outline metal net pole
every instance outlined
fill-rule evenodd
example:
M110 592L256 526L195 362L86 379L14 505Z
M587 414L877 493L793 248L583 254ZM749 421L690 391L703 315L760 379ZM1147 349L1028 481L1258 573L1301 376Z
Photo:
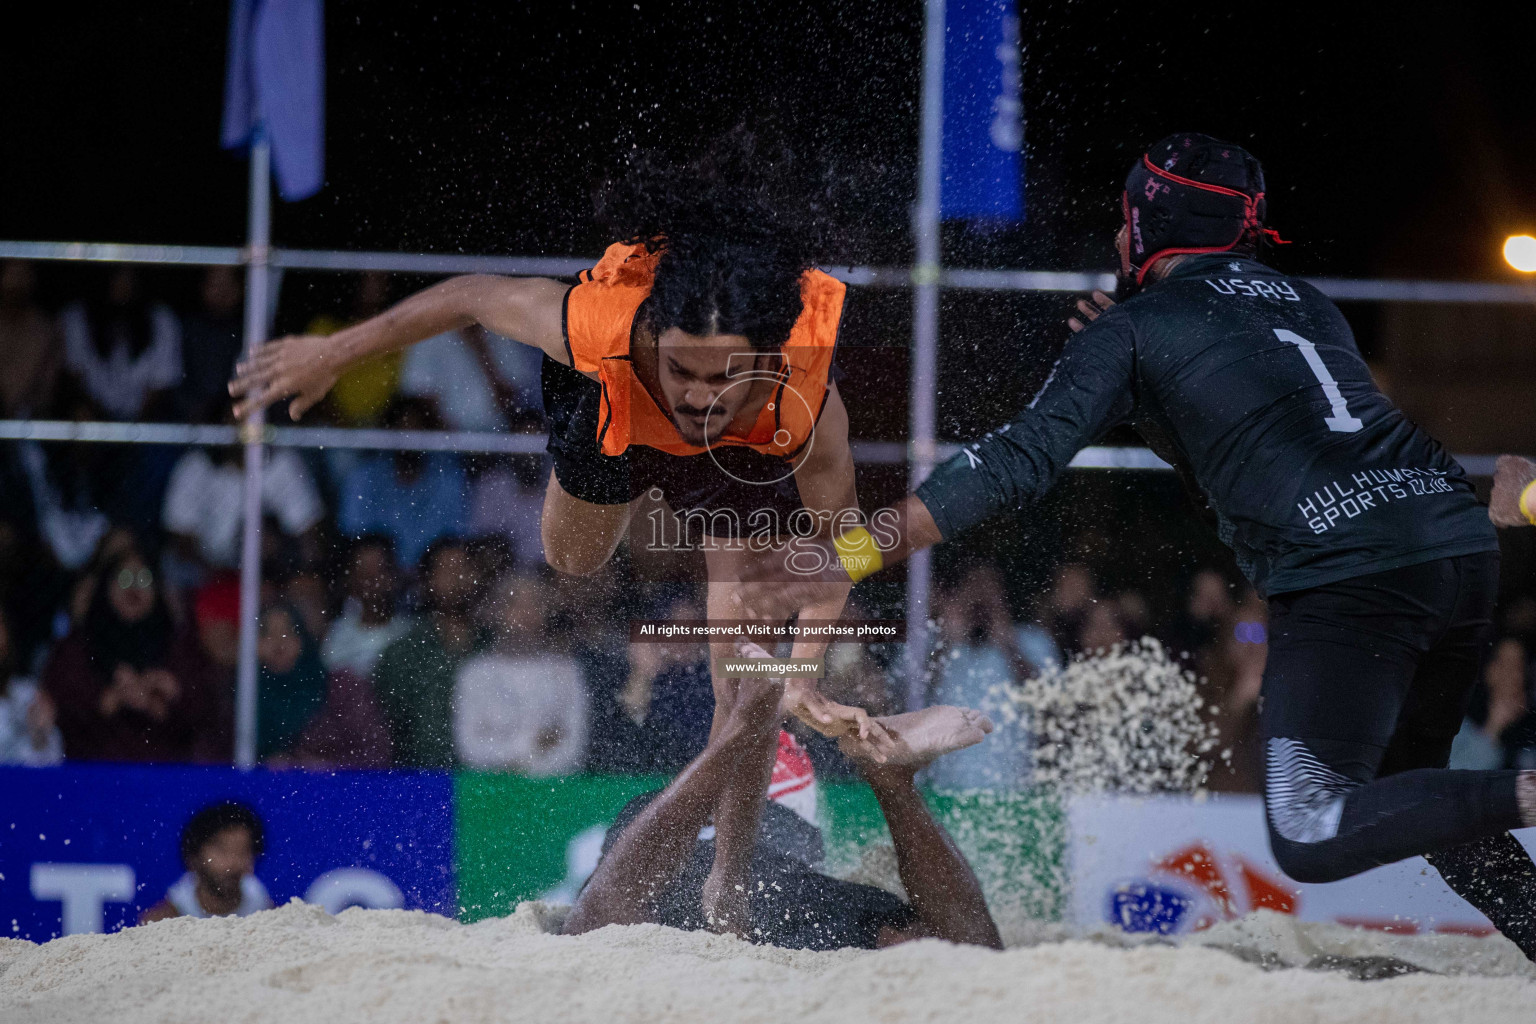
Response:
M912 273L914 322L910 390L909 488L915 489L933 469L935 458L936 357L938 347L940 263L940 167L942 139L945 0L926 0L918 197L912 216L917 255ZM915 553L908 562L906 672L908 710L925 705L931 560L927 549Z
M264 417L260 411L249 419L240 432L244 445L244 516L240 576L240 627L235 712L235 764L248 769L256 764L257 736L257 638L261 573L262 484L264 451L263 439ZM250 149L249 240L245 305L245 351L248 357L265 340L267 328L270 248L271 189L270 184L270 145L263 127L258 124Z

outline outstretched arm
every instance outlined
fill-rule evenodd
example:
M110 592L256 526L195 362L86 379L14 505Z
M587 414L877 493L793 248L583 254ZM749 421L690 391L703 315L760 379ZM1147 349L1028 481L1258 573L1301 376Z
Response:
M1130 321L1119 309L1101 317L1087 301L1079 301L1078 308L1091 323L1085 325L1074 317L1069 323L1073 331L1043 385L1014 420L970 444L934 471L915 493L944 539L963 533L1000 512L1023 507L1044 497L1080 450L1130 414L1133 408L1134 337ZM916 550L915 538L903 537L902 552ZM1096 293L1095 299L1108 304L1108 298Z
M1081 329L1066 345L1045 383L1014 420L970 444L934 471L912 496L871 516L867 538L853 531L833 540L805 539L754 557L744 569L740 604L745 613L767 617L805 604L837 583L855 581L931 545L968 530L1001 511L1019 508L1045 495L1079 450L1130 413L1133 405L1133 340L1130 324L1123 315L1109 315Z
M569 363L563 338L562 309L568 286L552 279L469 275L451 278L411 296L385 312L327 337L295 336L269 341L239 365L228 390L236 398L235 413L241 419L273 402L291 397L290 412L295 420L318 402L348 367L378 353L400 349L433 336L476 323L494 333L537 347L561 363Z
M730 781L743 771L754 772L756 755L777 734L782 687L768 678L742 679L736 690L736 701L723 725L700 753L644 811L621 833L596 868L565 921L563 934L578 934L611 924L635 924L652 920L654 899L679 876L697 841L701 827L710 819ZM759 807L765 798L761 785L744 796ZM749 852L756 835L756 821L748 835Z
M864 766L864 774L874 792L893 838L900 876L919 923L902 931L882 930L881 945L926 937L1002 949L1002 941L972 869L947 832L935 820L913 782L913 766Z

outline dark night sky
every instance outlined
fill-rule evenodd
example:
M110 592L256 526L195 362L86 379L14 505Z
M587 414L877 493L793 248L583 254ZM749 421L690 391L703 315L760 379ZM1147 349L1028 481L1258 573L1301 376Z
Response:
M848 256L888 263L907 258L906 207L912 196L922 5L828 0L744 3L399 4L329 0L328 184L318 198L278 209L277 242L297 246L523 253L595 253L601 244L588 219L588 188L634 142L681 150L736 122L775 114L803 150L820 159L859 168L871 186L850 218L861 226ZM1536 4L1333 4L1314 14L1293 5L1087 2L1022 3L1030 223L992 238L951 231L950 260L1064 268L1104 266L1120 179L1142 145L1173 130L1201 130L1247 144L1267 163L1273 224L1299 243L1283 257L1286 268L1319 273L1504 278L1496 248L1508 229L1536 227L1536 121L1529 40L1536 38ZM9 4L0 19L0 238L235 243L243 237L244 162L217 149L227 11L218 0L141 4Z

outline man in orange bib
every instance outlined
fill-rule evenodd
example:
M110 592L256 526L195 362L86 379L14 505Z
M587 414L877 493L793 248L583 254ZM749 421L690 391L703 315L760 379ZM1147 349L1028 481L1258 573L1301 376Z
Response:
M270 342L242 365L231 387L238 415L287 397L295 419L321 399L347 365L472 323L544 351L544 392L553 464L541 520L545 555L554 567L578 575L605 565L628 530L632 501L646 494L663 498L681 518L705 522L709 618L735 618L729 599L751 536L844 535L861 530L846 412L831 371L847 288L812 265L807 219L793 216L794 202L753 180L751 138L738 133L725 141L736 150L723 159L717 151L687 168L666 167L644 158L599 196L599 213L620 238L577 282L478 275L451 278L331 337L292 337ZM959 708L932 708L887 720L826 700L809 678L788 680L781 710L879 762L891 755L934 756L954 747L941 738L970 729ZM715 809L716 866L704 888L704 907L719 928L740 932L749 918L744 883L774 758L774 744L765 740L763 749L738 764ZM717 733L735 704L736 679L715 678ZM847 587L801 615L826 621L839 618ZM825 641L794 644L795 659L821 657ZM716 662L733 654L728 640L710 646Z

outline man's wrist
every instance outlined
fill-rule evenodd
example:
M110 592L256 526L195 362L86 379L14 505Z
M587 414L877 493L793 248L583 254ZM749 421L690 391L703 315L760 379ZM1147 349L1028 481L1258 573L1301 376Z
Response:
M922 798L915 788L915 782L916 766L886 763L881 764L859 760L856 764L860 774L869 786L879 803L910 797Z
M364 322L344 328L328 337L322 351L322 356L326 370L339 375L353 362L363 358L377 347L371 344L369 334L371 321Z
M837 556L837 561L853 583L859 581L884 567L883 553L867 528L860 526L834 537L832 542Z

